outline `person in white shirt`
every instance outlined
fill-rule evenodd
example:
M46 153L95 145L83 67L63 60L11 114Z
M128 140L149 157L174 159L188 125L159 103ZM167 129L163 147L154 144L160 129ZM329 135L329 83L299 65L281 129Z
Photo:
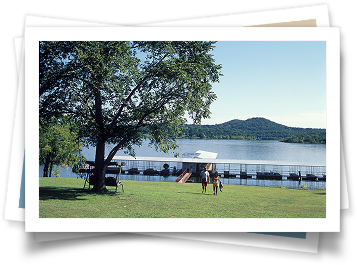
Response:
M202 193L206 194L207 183L209 182L209 173L205 167L201 172L200 174L201 178L202 186Z

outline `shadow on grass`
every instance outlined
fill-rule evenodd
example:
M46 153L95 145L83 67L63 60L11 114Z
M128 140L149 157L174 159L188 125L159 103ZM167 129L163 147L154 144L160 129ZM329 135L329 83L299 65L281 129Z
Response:
M87 200L79 197L86 195L91 192L78 188L65 188L45 187L40 187L39 190L39 200L48 200L52 199L57 200L55 199L62 200Z
M185 192L179 191L176 193L183 193L192 194L205 195L205 196L209 195L213 195L213 191L212 193L207 192L206 194L202 194L202 191L198 192Z
M40 187L39 190L39 200L51 200L49 199L56 200L88 200L80 197L87 195L102 196L116 196L117 192L110 190L108 190L102 194L93 192L93 191L87 189L77 188L66 188L46 187Z

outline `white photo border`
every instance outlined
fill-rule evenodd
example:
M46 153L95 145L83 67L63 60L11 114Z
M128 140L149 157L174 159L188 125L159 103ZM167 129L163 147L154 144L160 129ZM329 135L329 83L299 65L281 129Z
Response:
M26 232L253 232L339 232L340 228L340 87L340 53L339 28L253 28L231 27L169 27L73 27L30 27L25 29L25 148L27 153L26 160L26 193L26 209L25 214ZM66 41L120 41L149 40L153 41L176 40L188 40L205 41L209 40L222 41L326 41L327 127L326 126L327 138L326 171L329 178L326 184L327 189L326 198L326 218L213 218L221 224L213 228L203 228L198 225L202 218L189 218L190 226L181 226L186 218L121 218L39 218L39 168L38 164L39 152L38 117L39 113L38 102L39 72L39 41Z

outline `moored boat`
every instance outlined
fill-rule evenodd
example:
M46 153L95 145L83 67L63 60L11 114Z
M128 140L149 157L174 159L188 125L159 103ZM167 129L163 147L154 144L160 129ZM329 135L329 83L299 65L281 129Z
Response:
M163 165L164 169L160 171L160 175L162 176L166 176L170 175L170 172L169 165L166 163Z
M318 177L315 175L313 174L306 174L306 176L301 178L303 179L301 180L316 181L318 180Z
M257 172L256 174L256 178L259 179L265 179L276 180L280 180L282 179L282 175L278 173L270 172Z
M128 170L128 174L133 175L139 174L140 173L138 169L139 168L131 168Z
M326 181L326 174L323 174L323 176L318 178L318 181Z
M236 174L230 174L230 172L228 171L224 171L223 177L226 178L235 178L236 176Z
M245 179L252 178L252 176L250 175L246 175L248 174L244 171L241 171L240 174L240 179Z
M160 171L160 175L163 176L169 176L170 174L170 170L168 169L164 169Z
M298 174L294 173L290 173L288 177L286 178L289 180L293 180L297 181L301 178L300 177Z
M153 168L149 168L145 170L144 170L143 174L146 175L158 175L159 173L159 171L158 171Z

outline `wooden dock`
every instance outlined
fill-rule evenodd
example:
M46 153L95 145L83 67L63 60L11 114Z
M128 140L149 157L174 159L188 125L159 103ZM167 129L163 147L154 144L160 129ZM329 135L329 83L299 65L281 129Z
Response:
M182 173L187 169L186 173L192 170L191 179L197 179L200 171L205 167L209 168L209 172L213 172L218 171L220 175L225 178L251 178L278 179L293 178L290 176L298 176L299 172L301 172L301 176L305 177L313 175L320 179L326 178L326 164L309 163L280 161L258 160L217 159L206 158L184 158L162 157L145 157L139 156L135 157L127 156L114 156L113 161L125 161L127 165L127 170L135 166L141 174L148 168L156 168L160 173L165 169L164 175L174 175L174 172L179 171ZM159 171L163 164L169 166ZM183 178L186 174L180 174L180 178L177 182Z

